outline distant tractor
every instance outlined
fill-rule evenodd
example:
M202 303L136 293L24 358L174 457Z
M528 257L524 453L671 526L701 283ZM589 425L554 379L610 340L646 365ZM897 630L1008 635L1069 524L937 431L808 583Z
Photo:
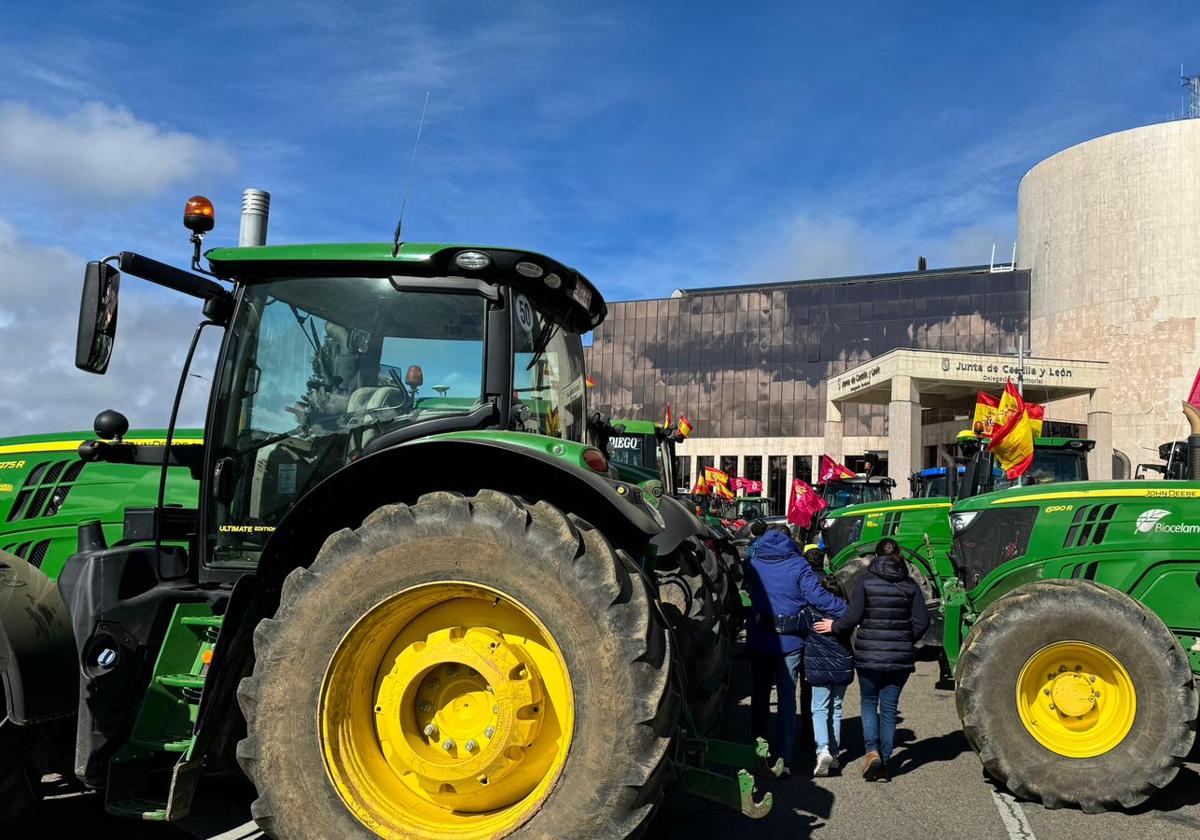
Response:
M111 511L78 524L78 549L58 570L0 553L0 659L5 707L0 743L0 835L17 823L41 773L52 770L105 792L108 811L138 819L176 820L186 815L206 773L238 763L258 790L251 814L267 834L279 838L560 836L621 838L644 830L669 782L761 817L771 801L757 801L748 768L765 767L765 744L741 745L708 737L720 712L722 606L719 601L664 597L663 570L693 570L705 555L704 528L681 503L612 477L606 454L584 442L587 408L580 334L602 323L606 303L584 276L555 260L526 251L417 243L267 246L260 241L199 253L213 219L212 204L195 197L184 212L196 248L190 272L129 252L86 266L76 366L104 373L115 345L120 271L199 299L205 316L190 346L164 439L135 443L118 412L98 416L95 439L77 446L84 471L133 464L160 478L185 469L199 477L198 507L169 507L170 493L116 536ZM223 332L201 446L171 429L196 342L206 328Z
M954 498L964 498L1009 485L978 437L964 436L959 439L960 462L951 471L945 467L925 470L910 477L910 485L921 492L911 498L852 505L824 512L819 522L830 569L850 591L865 571L878 541L886 536L896 539L907 562L910 574L924 592L934 623L934 630L926 635L925 644L939 644L943 585L956 586L957 577L949 556L952 538L949 513ZM1094 446L1094 441L1062 438L1039 438L1035 440L1035 459L1029 471L1041 483L1084 480L1088 477L1086 455Z

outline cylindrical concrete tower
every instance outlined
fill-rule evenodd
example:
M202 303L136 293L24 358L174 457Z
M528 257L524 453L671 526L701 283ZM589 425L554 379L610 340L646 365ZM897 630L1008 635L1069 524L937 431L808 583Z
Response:
M1037 164L1021 180L1018 198L1018 267L1031 269L1031 350L1037 356L1106 361L1111 364L1112 431L1115 462L1155 461L1157 444L1187 437L1180 408L1200 363L1197 338L1200 309L1200 120L1183 120L1118 132L1073 146ZM1062 407L1048 415L1080 421L1082 406Z

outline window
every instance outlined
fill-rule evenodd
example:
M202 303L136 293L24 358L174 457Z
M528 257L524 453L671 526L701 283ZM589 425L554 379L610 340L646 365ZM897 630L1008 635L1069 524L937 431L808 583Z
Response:
M745 478L758 481L762 481L762 456L744 456L743 461L743 474Z
M812 485L812 456L808 455L797 455L792 457L793 473L793 477Z
M692 487L690 466L692 457L684 455L682 456L676 456L676 482L679 488L686 492ZM668 492L672 491L676 488L666 488Z
M732 477L737 475L737 456L721 456L720 461L720 467L721 471Z
M583 440L585 435L585 387L582 349L578 335L564 333L532 308L523 296L515 293L512 306L514 363L513 372L513 390L516 403L527 407L530 411L523 430L569 440Z
M210 526L216 530L215 563L252 563L280 519L297 499L329 475L355 459L374 438L427 420L467 414L483 404L484 324L487 302L478 296L396 290L388 278L340 277L288 279L254 284L246 289L230 329L227 357L219 376L217 416L223 421L211 440L234 478L230 486L209 510Z
M786 473L786 456L768 456L768 467L767 494L772 500L772 508L775 515L783 515L785 511L787 502Z

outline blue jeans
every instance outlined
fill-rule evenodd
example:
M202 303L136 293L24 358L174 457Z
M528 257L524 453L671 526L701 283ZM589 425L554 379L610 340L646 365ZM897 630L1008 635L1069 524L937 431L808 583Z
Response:
M840 737L843 701L848 686L825 686L813 685L812 690L811 712L815 743L817 752L830 751L836 756L840 745Z
M757 737L767 737L771 686L776 687L778 704L774 736L771 740L772 754L782 758L790 766L792 762L797 728L796 714L797 710L796 697L797 684L802 665L803 650L787 654L773 654L753 652L751 656L752 681L751 710L752 736Z
M878 752L883 760L887 761L892 756L897 719L898 699L910 673L906 671L880 671L858 670L861 699L861 713L866 753Z

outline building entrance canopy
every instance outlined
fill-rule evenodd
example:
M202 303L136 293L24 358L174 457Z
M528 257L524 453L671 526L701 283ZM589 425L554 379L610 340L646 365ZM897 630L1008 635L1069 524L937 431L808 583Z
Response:
M1010 378L1016 383L1022 368L1014 356L946 352L900 348L825 379L826 397L825 449L831 454L842 455L842 406L849 403L888 405L889 472L902 492L907 474L921 468L921 409L948 409L970 417L979 390L998 395ZM1089 458L1089 474L1094 478L1110 478L1112 466L1111 411L1107 362L1030 357L1024 360L1023 375L1025 398L1031 402L1046 403L1076 397L1086 397L1089 434L1097 443Z

